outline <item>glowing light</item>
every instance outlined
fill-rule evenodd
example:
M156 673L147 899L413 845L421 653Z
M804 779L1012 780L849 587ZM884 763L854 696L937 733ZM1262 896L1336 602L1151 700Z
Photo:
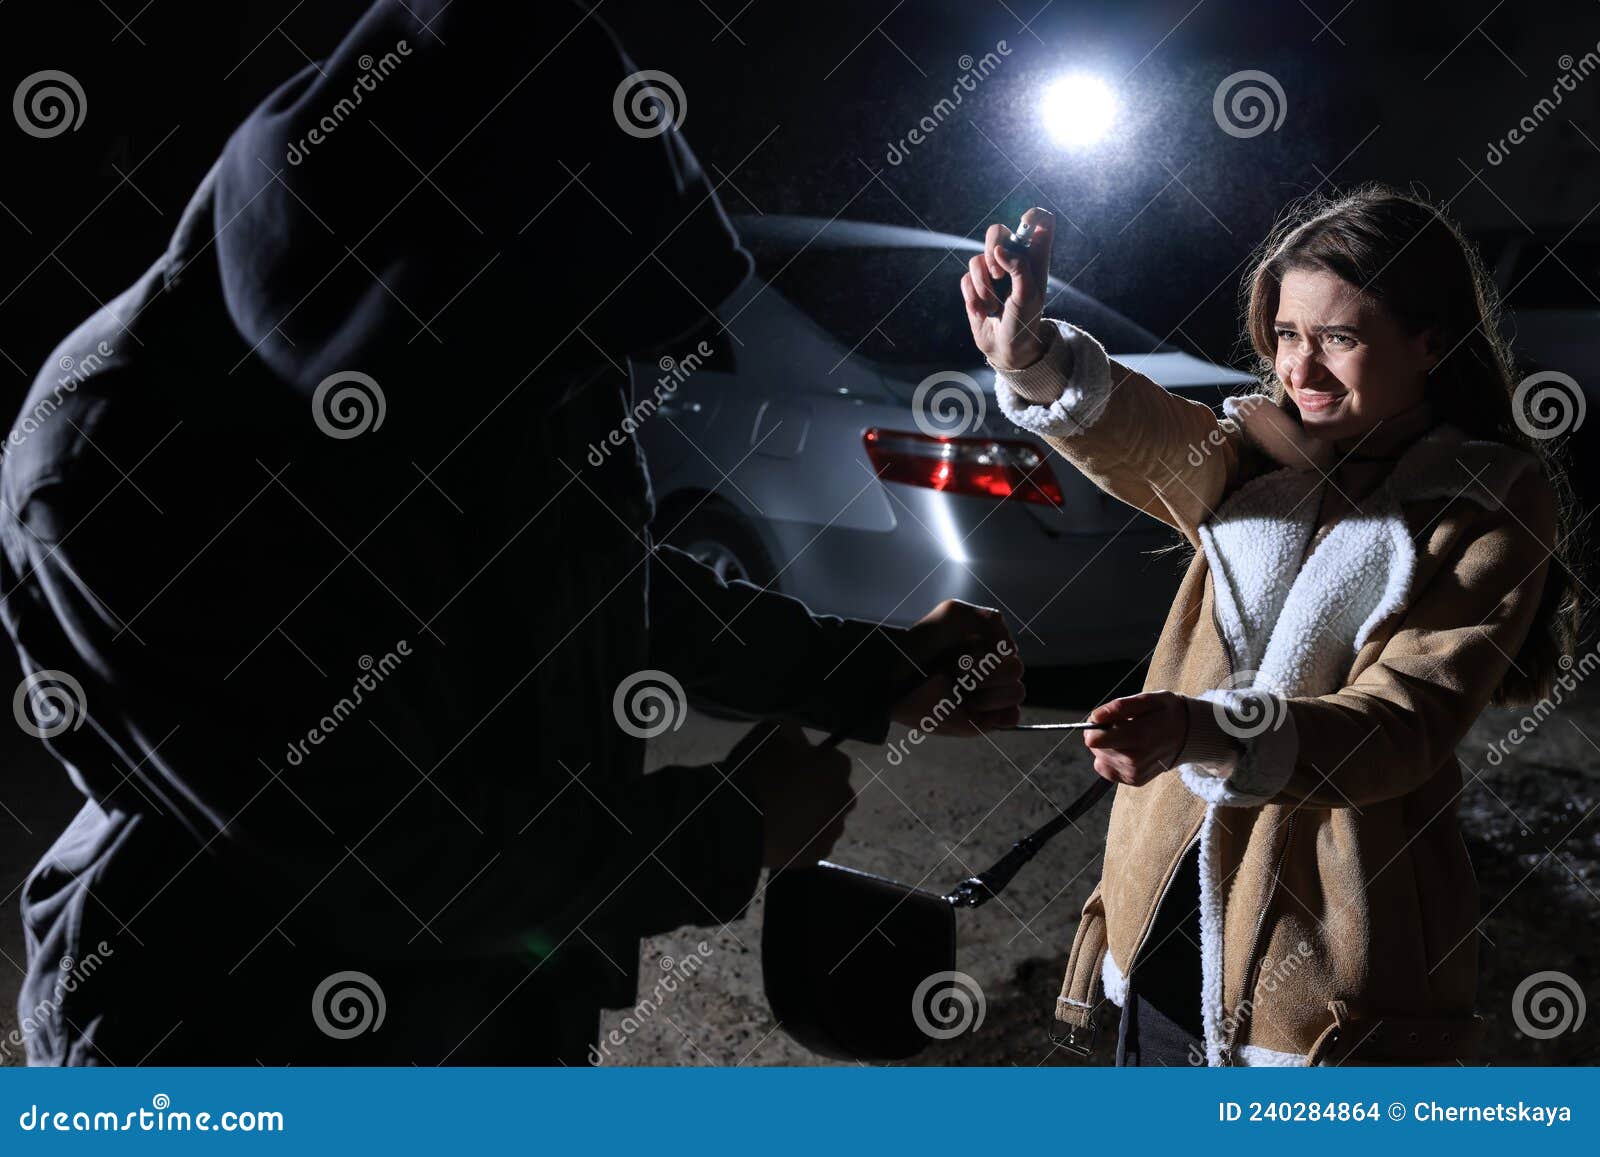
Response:
M931 528L944 548L949 561L958 565L966 565L971 559L964 548L964 540L956 524L947 499L941 496L930 503L929 511Z
M1115 122L1118 109L1115 96L1108 85L1099 77L1088 74L1072 74L1055 81L1045 91L1040 108L1045 129L1057 144L1072 147L1092 145L1105 137Z

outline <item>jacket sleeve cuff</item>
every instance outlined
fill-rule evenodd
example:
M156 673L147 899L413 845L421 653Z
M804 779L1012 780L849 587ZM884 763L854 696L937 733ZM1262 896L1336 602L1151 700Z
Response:
M1185 786L1199 798L1219 806L1254 807L1269 802L1283 789L1292 774L1299 751L1294 721L1285 699L1259 688L1207 690L1191 701L1191 710L1210 717L1202 723L1198 715L1191 713L1189 738L1185 744L1178 773Z
M1186 737L1177 759L1178 764L1204 764L1214 776L1224 777L1233 770L1242 751L1242 744L1222 726L1216 704L1208 700L1193 696L1185 696L1185 702L1188 713L1188 727Z
M1045 354L1032 365L1020 370L1006 370L996 366L996 397L1004 414L1017 426L1043 436L1067 437L1086 431L1103 413L1111 391L1109 360L1102 345L1090 335L1067 322L1048 320Z

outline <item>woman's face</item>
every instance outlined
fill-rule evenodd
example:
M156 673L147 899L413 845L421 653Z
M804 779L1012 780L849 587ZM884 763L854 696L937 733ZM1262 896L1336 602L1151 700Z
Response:
M1314 436L1330 439L1359 439L1383 420L1415 405L1423 399L1427 373L1439 361L1431 332L1408 336L1383 309L1361 295L1358 288L1326 271L1292 269L1282 277L1275 323L1277 376L1300 411L1303 427Z

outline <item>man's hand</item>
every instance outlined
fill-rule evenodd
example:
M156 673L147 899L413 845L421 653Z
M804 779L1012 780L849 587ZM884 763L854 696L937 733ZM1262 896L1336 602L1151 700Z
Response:
M999 612L955 600L945 600L913 627L902 642L905 659L895 673L893 687L903 687L920 673L927 678L893 706L892 718L897 722L943 736L969 736L1017 724L1025 692L1022 680L1023 668L1015 643Z
M857 804L849 779L852 761L839 750L812 746L797 725L766 723L757 724L742 738L723 763L723 769L747 792L763 816L764 866L775 871L796 865L808 865L825 858L843 832L845 817Z
M1142 786L1174 766L1187 736L1188 714L1184 697L1169 691L1161 690L1119 698L1097 706L1088 716L1087 722L1108 724L1109 730L1086 730L1083 741L1093 754L1094 770L1098 775L1115 783Z

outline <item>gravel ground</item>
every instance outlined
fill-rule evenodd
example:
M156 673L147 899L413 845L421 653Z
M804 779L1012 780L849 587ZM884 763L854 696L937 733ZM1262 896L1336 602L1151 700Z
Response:
M1482 894L1480 1011L1489 1023L1483 1059L1499 1065L1600 1063L1600 1008L1573 1031L1535 1040L1520 1033L1512 1017L1512 995L1526 977L1552 969L1574 977L1590 1007L1600 996L1600 783L1600 696L1579 694L1541 722L1497 767L1486 762L1490 745L1504 738L1523 713L1490 709L1458 748L1465 765L1482 773L1463 796L1462 821ZM860 804L832 860L942 891L1001 855L1015 838L1050 818L1052 801L1064 805L1087 781L1090 766L1078 735L1064 740L1021 733L971 742L929 741L897 768L887 767L881 750L852 745ZM1077 833L1064 833L1017 878L1000 900L960 915L959 968L978 980L987 1001L978 1031L930 1045L913 1063L945 1065L1029 1065L1082 1063L1050 1042L1046 1029L1078 914L1098 876L1108 804L1103 803ZM689 930L645 942L644 985L663 959L681 960L703 940L712 950L698 978L627 1033L628 1011L609 1015L604 1028L624 1031L625 1043L611 1048L606 1064L832 1064L795 1044L777 1027L763 997L760 960L761 903L758 899L744 919L720 931ZM652 750L653 765L707 761L725 752L741 732L741 726L697 718ZM1063 705L1029 710L1031 720L1076 719L1111 693L1092 676L1030 681L1030 698ZM1102 1047L1091 1063L1108 1063L1110 1048Z
M1581 689L1495 767L1484 756L1523 713L1489 710L1459 748L1465 762L1483 772L1463 800L1462 818L1483 896L1481 1011L1490 1021L1486 1058L1497 1064L1591 1064L1600 1061L1600 1012L1593 1012L1577 1030L1539 1041L1519 1033L1511 1015L1513 993L1525 977L1554 969L1577 979L1590 1006L1600 997L1596 920L1600 911L1600 698ZM1042 823L1089 780L1081 738L1023 733L965 742L930 740L897 767L887 765L882 749L850 744L860 802L833 860L942 891L994 860L1020 835ZM998 902L961 914L958 967L979 981L986 1009L979 1029L931 1046L913 1063L987 1065L1066 1064L1076 1059L1049 1044L1046 1026L1077 915L1099 872L1099 852L1108 808L1105 804L1074 833L1065 833L1022 873ZM608 1046L607 1064L830 1064L791 1041L774 1021L763 996L760 960L761 902L759 897L742 919L724 929L689 929L644 943L643 987L708 946L696 972L649 1015L609 1014L603 1027L623 1033L623 1044ZM16 989L23 958L16 897L23 875L78 806L65 777L27 737L0 727L0 829L0 998L0 1045L13 1033ZM1115 669L1031 674L1032 719L1078 719L1094 702L1135 689ZM651 747L651 765L704 762L725 754L746 726L697 715ZM0 1049L0 1063L17 1063L18 1049Z

